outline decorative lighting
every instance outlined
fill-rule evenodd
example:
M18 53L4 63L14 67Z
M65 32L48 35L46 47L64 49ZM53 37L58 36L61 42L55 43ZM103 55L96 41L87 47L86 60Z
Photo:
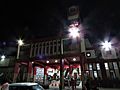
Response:
M76 61L76 58L73 58L73 61Z
M106 49L105 50L105 51L109 51L111 48L112 47L111 42L106 41L102 43L102 48Z
M22 42L24 41L20 39L17 41L19 46L21 46L25 43Z
M55 63L59 62L57 61L59 60L55 60Z
M46 61L46 63L49 63L49 61Z
M32 64L34 63L33 61Z
M91 55L90 51L89 53L88 51L86 54L87 57L90 57Z

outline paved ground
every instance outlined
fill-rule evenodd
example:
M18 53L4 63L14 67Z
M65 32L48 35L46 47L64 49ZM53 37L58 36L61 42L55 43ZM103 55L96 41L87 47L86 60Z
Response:
M48 89L45 90L59 90L59 88L50 87L52 88ZM66 88L62 90L73 90L71 88L65 87ZM83 90L81 88L77 87L76 90Z
M120 90L120 88L116 89L118 88L99 88L99 90Z
M99 88L99 90L120 90L120 87L119 89L113 88ZM50 89L45 89L48 90L60 90L57 88L52 88ZM62 89L65 90L73 90L69 88L65 88L67 89ZM75 90L83 90L79 88L78 88Z

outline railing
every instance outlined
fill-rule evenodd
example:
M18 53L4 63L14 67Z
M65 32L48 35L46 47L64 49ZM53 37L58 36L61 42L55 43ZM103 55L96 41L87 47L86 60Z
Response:
M60 40L52 40L54 41L49 41L41 42L33 44L31 44L30 54L30 58L33 57L35 57L39 55L43 55L47 56L60 54Z
M45 41L31 44L30 54L30 58L42 55L44 56L59 55L60 53L61 46L62 44L63 50L63 52L64 54L69 53L74 53L79 51L80 50L79 47L79 43L74 41L73 43L72 39L62 39L62 40L61 44L59 38L58 40Z

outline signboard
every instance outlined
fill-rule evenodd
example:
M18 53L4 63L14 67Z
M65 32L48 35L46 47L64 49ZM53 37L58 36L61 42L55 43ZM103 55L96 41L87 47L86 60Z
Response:
M34 81L43 82L44 74L44 68L36 67L36 80Z
M68 20L74 20L78 18L79 18L79 10L78 6L73 6L69 8L68 13Z

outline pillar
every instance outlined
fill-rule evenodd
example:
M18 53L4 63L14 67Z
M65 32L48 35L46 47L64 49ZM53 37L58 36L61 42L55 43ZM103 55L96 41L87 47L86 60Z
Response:
M63 74L64 70L64 59L61 58L60 61L60 90L62 90L64 87L64 72Z
M62 90L64 87L64 77L63 73L64 69L64 65L63 52L63 42L61 36L60 39L60 88L59 86L60 90Z
M45 66L44 69L44 82L43 80L44 86L46 84L47 80L47 66Z
M18 63L16 63L14 69L14 71L13 82L16 82L17 77L20 70L20 66L19 68L20 64Z
M34 68L33 73L34 76L33 77L33 82L37 81L36 80L36 67L34 66L33 70Z
M80 60L81 72L81 77L82 85L82 89L84 89L85 78L84 77L84 63L85 65L84 61L85 63L85 58L84 53L80 55Z
M33 77L32 72L33 74L32 62L28 62L28 74L27 81L31 81L31 80Z

